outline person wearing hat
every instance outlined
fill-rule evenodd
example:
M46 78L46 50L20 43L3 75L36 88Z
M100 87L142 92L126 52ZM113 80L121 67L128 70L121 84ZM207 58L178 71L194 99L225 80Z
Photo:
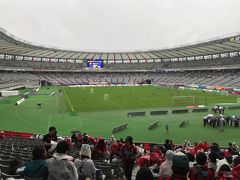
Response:
M80 152L80 159L76 159L74 163L77 169L77 171L80 179L80 177L86 178L87 177L91 179L91 180L94 179L94 175L96 174L96 169L94 163L91 159L91 150L90 145L86 144L82 144Z
M189 170L189 160L187 156L181 152L179 152L175 154L172 159L172 169L173 173L172 175L172 179L177 180L186 180L189 178L187 177Z
M159 176L165 177L168 176L172 176L172 160L174 153L172 150L168 150L165 155L166 159L161 165L160 167Z
M217 168L215 172L215 177L220 179L221 177L228 176L230 174L231 170L230 166L226 159L224 158L224 154L219 154L219 159L217 159Z

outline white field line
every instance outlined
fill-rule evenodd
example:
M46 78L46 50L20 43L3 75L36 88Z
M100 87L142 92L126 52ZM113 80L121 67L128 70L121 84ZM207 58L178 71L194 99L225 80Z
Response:
M37 127L36 126L43 128L46 128L44 126L40 126L36 124L26 120L23 120L25 119L21 117L18 112L18 108L16 109L15 110L15 114L16 116L19 120L27 125L33 126Z
M80 127L78 128L82 128L83 124L82 120L80 119L79 118Z
M70 106L72 111L74 111L69 99L65 91L65 90L64 88L64 93L68 101L68 103Z

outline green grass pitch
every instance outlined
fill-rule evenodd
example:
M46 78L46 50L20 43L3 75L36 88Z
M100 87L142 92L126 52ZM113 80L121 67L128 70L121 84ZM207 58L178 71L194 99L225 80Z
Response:
M222 134L217 128L203 127L202 122L202 117L208 113L171 114L158 116L150 116L150 111L166 109L169 110L181 107L173 107L172 96L195 96L195 104L206 104L209 108L215 103L235 103L238 96L230 96L208 93L204 93L200 91L176 91L172 88L156 87L149 87L110 87L94 88L93 93L89 87L81 88L59 87L41 88L36 95L30 97L18 107L13 104L21 97L10 97L0 100L0 129L40 133L46 133L49 126L56 126L59 135L70 135L70 130L80 130L96 137L100 135L106 138L110 137L112 128L124 123L128 122L128 128L121 132L115 134L116 138L124 138L128 135L132 135L136 141L142 141L163 143L166 138L172 139L177 143L181 143L186 139L195 142L207 140L209 143L213 142L217 142L221 145L226 146L228 142L236 142L240 144L238 128L229 127L225 128ZM144 111L148 114L143 117L127 117L127 113L132 111ZM150 131L148 129L149 124L159 119L159 127ZM177 127L183 120L187 120L191 123L188 127L182 128ZM239 114L239 110L226 110L226 115ZM169 123L170 131L168 135L165 134L164 127L165 123ZM190 101L183 98L178 105L186 106ZM104 100L104 94L109 94L109 100ZM43 107L36 107L39 101L43 103ZM56 96L48 96L52 92L56 92ZM62 89L59 95L59 89Z
M206 93L201 91L183 90L177 90L173 88L166 87L148 86L131 86L121 87L115 86L117 87L87 87L83 88L75 87L67 87L63 88L63 92L66 98L67 106L68 111L81 112L93 112L103 110L116 110L144 108L156 108L163 107L184 106L193 105L194 102L196 105L207 105L215 103L233 103L237 101L235 95L228 96L215 93ZM175 103L173 103L173 96L180 96L180 98L175 98ZM107 95L109 99L103 99ZM191 97L194 97L195 100L193 101Z

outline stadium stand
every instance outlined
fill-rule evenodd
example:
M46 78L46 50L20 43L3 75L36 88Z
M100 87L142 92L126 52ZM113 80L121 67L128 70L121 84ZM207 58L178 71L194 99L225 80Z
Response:
M39 85L40 80L46 80L46 81L56 85L76 85L103 84L137 84L147 79L151 79L153 84L160 85L167 85L171 86L176 84L186 86L193 84L200 85L205 85L210 86L219 85L223 87L240 87L240 70L223 70L221 71L195 71L173 72L157 72L143 73L139 72L125 73L107 72L103 73L71 72L45 72L47 73L39 72L18 72L0 71L0 89L21 85L25 85L31 87Z
M235 69L240 66L240 64L239 57L234 57L230 58L214 59L208 60L186 61L166 62L144 63L139 63L127 64L127 65L123 63L119 64L105 64L104 69L107 70L137 70L146 71L155 70L153 71L160 70L177 70L181 69L190 70L188 69L197 70L201 67L202 68L208 69L216 67L220 68L224 66L230 69L232 68ZM0 61L0 69L13 69L36 70L60 70L64 71L69 70L80 70L78 71L84 70L84 67L82 63L81 64L77 63L70 63L48 62L25 61L9 60L4 60L4 59Z
M146 167L150 168L151 172L156 179L161 179L165 172L169 177L174 176L189 176L190 180L194 180L194 176L192 174L197 168L204 167L201 171L208 171L208 173L202 175L211 179L220 179L224 177L231 177L230 179L235 180L239 178L240 171L239 170L240 163L239 158L239 149L236 143L229 143L228 148L220 148L216 142L210 145L205 142L196 143L192 146L186 141L181 145L176 145L167 139L165 144L160 145L135 143L134 147L137 149L137 156L134 158L137 165L141 168ZM92 155L92 160L88 161L94 163L94 167L99 169L94 177L101 180L103 176L106 179L119 179L123 176L121 168L122 155L121 155L124 142L115 140L113 136L109 139L104 140L102 139L95 139L79 132L74 132L74 138L64 137L70 149L70 153L74 149L80 152L84 157L90 155L90 160ZM21 178L21 170L27 163L31 161L32 156L31 155L34 148L42 144L42 140L38 138L14 136L14 132L11 136L9 132L5 136L4 131L1 131L0 148L1 155L0 160L1 177L5 179L9 177ZM170 166L166 165L169 163L180 168L179 164L184 165L187 174L182 174L178 171ZM77 161L76 165L82 161L79 155L72 158L72 162ZM133 170L133 179L135 179L136 173L139 168ZM17 174L9 174L12 172L12 168L16 171L17 169ZM228 169L223 170L223 165L227 165ZM189 161L193 158L189 158L194 156L193 163ZM56 156L51 151L50 156ZM219 158L220 164L215 160ZM59 142L63 141L62 137L59 141ZM200 167L197 163L202 163ZM170 161L166 164L165 160ZM208 166L205 166L208 160ZM13 161L15 166L13 166Z

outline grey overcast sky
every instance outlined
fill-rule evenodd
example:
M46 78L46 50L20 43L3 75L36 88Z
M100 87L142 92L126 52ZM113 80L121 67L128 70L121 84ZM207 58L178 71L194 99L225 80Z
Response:
M240 32L240 0L0 0L0 26L12 34L20 38L28 41L34 43L68 49L95 51L130 51L160 49L209 39L231 33Z

